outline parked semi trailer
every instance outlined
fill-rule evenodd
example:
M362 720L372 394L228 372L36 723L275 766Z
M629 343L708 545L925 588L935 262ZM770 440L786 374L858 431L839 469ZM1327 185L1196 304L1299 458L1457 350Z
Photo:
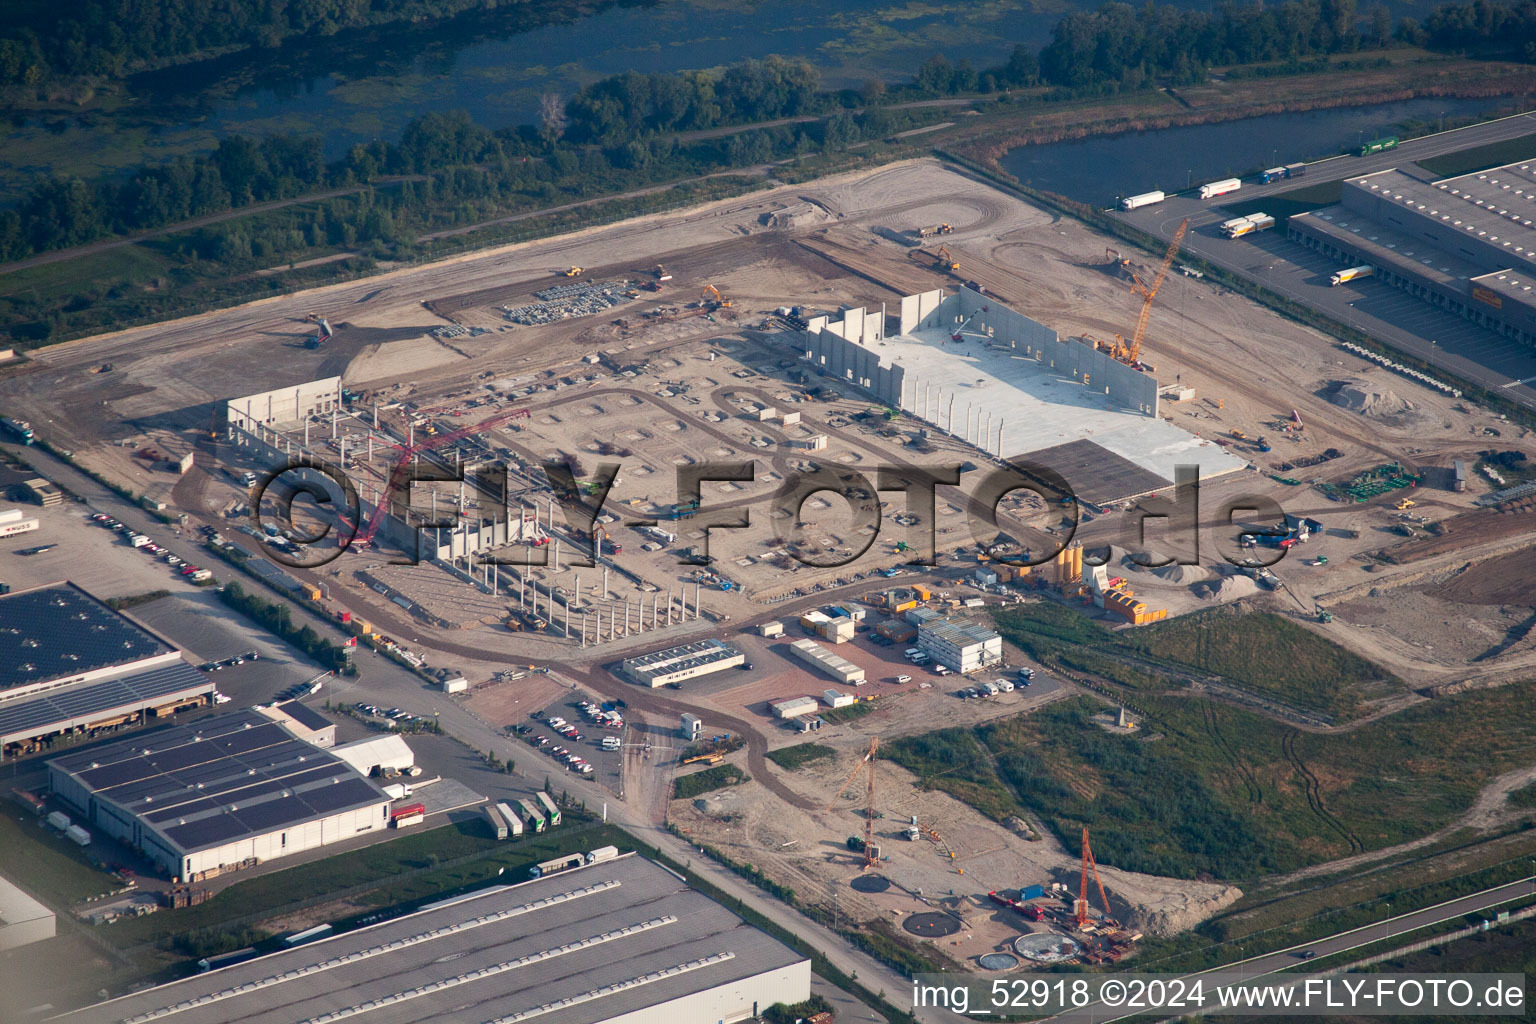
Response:
M1357 150L1357 155L1362 157L1396 148L1400 142L1397 136L1386 136L1366 142Z
M1235 192L1241 187L1241 181L1235 177L1205 184L1199 187L1199 195L1201 199L1205 200Z
M1332 275L1330 279L1330 286L1337 286L1347 282L1372 276L1375 269L1369 265L1360 265L1342 270Z
M1162 191L1153 191L1124 198L1121 202L1121 207L1125 212L1164 201L1167 195Z

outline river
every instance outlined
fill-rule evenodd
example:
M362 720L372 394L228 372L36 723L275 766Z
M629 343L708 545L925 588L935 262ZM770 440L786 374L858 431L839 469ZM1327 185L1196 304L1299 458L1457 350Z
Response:
M1004 155L1000 165L1026 184L1083 202L1108 206L1118 197L1158 189L1172 192L1200 183L1288 163L1319 159L1382 135L1396 134L1398 124L1412 119L1432 123L1495 112L1502 102L1496 99L1427 99L1264 116L1217 123L1122 134L1017 148Z

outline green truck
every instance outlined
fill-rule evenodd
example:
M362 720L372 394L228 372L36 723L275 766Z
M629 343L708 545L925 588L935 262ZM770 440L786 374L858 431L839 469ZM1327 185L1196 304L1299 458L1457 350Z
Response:
M1362 145L1357 151L1357 155L1362 157L1382 152L1396 148L1400 142L1397 136L1387 136L1372 140Z

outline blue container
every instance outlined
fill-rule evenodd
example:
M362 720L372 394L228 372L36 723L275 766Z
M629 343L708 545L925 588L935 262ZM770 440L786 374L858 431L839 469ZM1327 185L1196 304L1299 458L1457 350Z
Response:
M1029 885L1021 889L1019 897L1021 901L1025 901L1042 897L1044 893L1043 885Z

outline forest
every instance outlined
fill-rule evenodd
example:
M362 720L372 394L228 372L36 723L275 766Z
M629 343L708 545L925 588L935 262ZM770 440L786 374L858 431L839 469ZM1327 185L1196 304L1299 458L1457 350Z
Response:
M344 30L403 22L437 22L468 12L525 4L529 0L303 0L291 4L275 0L74 0L61 15L60 5L34 0L20 0L6 5L6 17L0 25L0 87L14 85L39 86L64 78L87 76L112 78L198 56L272 47L297 36L328 36Z
M308 206L301 215L232 222L179 233L158 246L168 266L223 264L234 272L296 259L317 247L348 247L372 257L407 258L418 254L415 232L473 223L472 219L815 153L834 153L921 123L921 111L901 104L929 98L970 95L1031 103L1202 81L1212 66L1255 65L1261 71L1308 68L1325 56L1409 44L1459 51L1498 49L1536 60L1536 0L1505 5L1482 0L1436 7L1421 24L1407 17L1395 27L1380 4L1363 17L1352 0L1287 0L1267 5L1224 4L1211 11L1115 2L1063 16L1043 50L1017 46L1003 64L980 69L936 55L905 82L868 81L862 89L825 90L810 63L773 56L706 70L611 76L566 97L547 96L536 123L492 131L459 112L427 114L408 123L398 139L355 146L340 160L326 162L314 136L224 137L215 150L98 181L46 175L0 217L0 262L332 190L351 194ZM266 6L165 0L134 0L80 0L72 17L53 22L35 0L25 0L0 33L0 85L97 68L118 69L217 46L269 45L287 35L332 33L352 26L420 16L426 0L359 0ZM85 288L47 318L48 299L0 300L13 340L41 342L60 333L59 313L78 312L107 297ZM469 4L453 0L431 8L445 18ZM733 128L742 130L695 139L687 133ZM133 316L167 313L129 303ZM132 27L85 31L118 21Z

